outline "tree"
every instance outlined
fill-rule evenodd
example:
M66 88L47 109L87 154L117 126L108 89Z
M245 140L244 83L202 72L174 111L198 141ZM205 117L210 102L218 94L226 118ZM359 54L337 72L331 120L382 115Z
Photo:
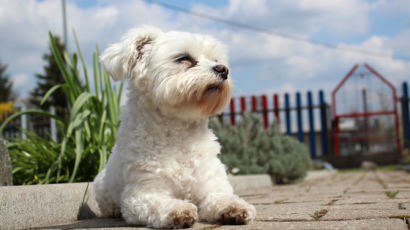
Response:
M15 97L12 90L12 82L11 82L8 74L6 74L7 65L2 64L0 60L0 102L5 102L12 101Z
M58 111L62 111L68 108L67 98L61 88L54 92L43 105L39 105L42 99L49 89L58 84L61 84L65 82L63 77L54 58L50 46L49 53L44 54L43 58L47 63L44 67L44 74L36 74L37 82L37 86L34 90L30 92L31 97L30 100L31 103L46 110L52 105L55 106ZM54 37L55 42L58 49L60 53L65 53L65 46L60 41L59 37Z

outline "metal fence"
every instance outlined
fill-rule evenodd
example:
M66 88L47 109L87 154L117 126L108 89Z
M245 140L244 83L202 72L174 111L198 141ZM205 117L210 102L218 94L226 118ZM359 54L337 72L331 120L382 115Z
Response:
M309 90L305 95L297 91L292 99L291 94L286 93L281 97L279 94L244 97L246 96L236 97L232 98L227 110L219 116L221 121L229 122L234 126L245 111L258 113L262 116L264 128L268 127L273 122L278 122L284 134L296 137L300 142L304 142L309 147L311 157L314 158L325 156L334 156L334 143L332 135L335 126L331 110L331 106L325 99L325 95L323 91L317 91L317 100L314 100L314 94ZM31 131L44 138L52 138L56 140L58 137L54 120L43 116L35 115L24 115L14 120L4 129L3 136L6 138L19 137L26 138L24 129ZM401 111L400 122L400 135L403 141L400 147L405 147L410 148L410 116L409 105L410 101L407 82L402 82L401 93L402 97L396 99ZM6 114L2 114L0 118L0 124L14 112L24 110L23 107ZM64 113L68 118L68 112Z
M244 97L246 96L236 97L232 98L227 110L220 115L220 120L224 121L228 120L234 126L245 111L253 112L261 114L265 128L269 126L272 122L277 122L285 134L294 136L301 142L305 143L309 148L311 157L315 158L323 156L331 156L335 155L335 150L333 134L335 129L340 128L335 122L334 116L332 113L332 106L327 102L323 91L318 91L317 96L317 100L314 100L314 94L309 90L305 95L297 91L294 95L292 104L291 94L285 93L282 97L278 94ZM408 86L407 82L402 82L401 93L402 97L394 99L396 103L400 103L401 116L400 117L400 138L404 141L398 146L392 144L392 149L399 150L404 146L410 148L410 127ZM359 127L351 127L356 129Z
M255 96L245 97L246 96L232 98L229 106L229 110L220 115L220 120L226 120L227 117L233 126L245 111L252 112L261 114L263 120L263 124L265 128L274 122L278 124L282 130L286 135L295 136L301 142L305 142L309 146L311 157L315 158L319 156L325 156L331 153L329 140L330 116L330 106L325 99L325 95L323 91L318 92L316 102L312 92L308 91L304 99L301 92L294 93L294 102L292 105L291 94L285 93L281 98L279 94L273 94L270 100L268 95ZM304 105L302 101L307 101Z
M4 129L2 134L4 138L8 139L15 138L26 138L26 131L32 132L45 139L51 139L57 140L57 136L56 125L55 120L42 115L30 114L24 114L19 117L12 119ZM0 117L0 125L9 117L17 112L21 112L26 110L26 106L19 106L10 111L2 113ZM55 115L55 108L50 106L50 112Z

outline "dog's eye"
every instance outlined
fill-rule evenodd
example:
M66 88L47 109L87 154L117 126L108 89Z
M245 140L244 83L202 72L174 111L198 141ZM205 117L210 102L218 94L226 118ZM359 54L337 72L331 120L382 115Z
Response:
M191 67L196 65L197 63L197 61L189 55L187 54L183 54L183 55L176 57L175 61L179 63L189 64Z

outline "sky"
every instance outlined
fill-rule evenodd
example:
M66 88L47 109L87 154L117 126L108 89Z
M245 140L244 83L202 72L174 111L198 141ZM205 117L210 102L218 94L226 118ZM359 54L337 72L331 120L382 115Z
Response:
M328 97L337 84L356 63L368 63L397 87L405 80L410 80L410 7L408 0L286 0L181 0L157 1L184 9L195 14L207 15L242 25L238 27L164 7L155 1L133 0L67 0L67 25L69 29L68 46L69 52L75 52L75 47L71 29L75 29L90 71L92 64L92 54L97 44L102 51L110 44L118 42L127 30L143 25L153 25L165 31L178 30L212 35L227 45L229 52L231 78L234 82L233 96L285 93L303 92L323 90ZM13 88L21 98L26 97L36 84L35 73L42 73L45 63L41 56L48 51L48 31L62 36L62 12L61 0L0 0L0 61L8 66L7 71L13 82ZM331 48L327 48L319 44L330 44ZM246 29L251 28L259 31Z

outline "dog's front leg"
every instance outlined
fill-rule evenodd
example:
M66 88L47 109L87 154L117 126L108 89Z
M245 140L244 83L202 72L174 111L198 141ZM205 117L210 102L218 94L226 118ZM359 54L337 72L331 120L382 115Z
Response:
M127 223L157 228L182 228L191 227L198 219L197 208L194 204L181 200L173 198L167 190L162 190L159 186L156 188L145 189L137 185L138 186L128 186L124 191L122 195L121 212L123 217Z
M249 204L245 201L233 193L233 189L228 180L223 166L217 158L212 165L202 167L202 169L209 169L200 173L196 191L198 191L193 194L197 194L195 199L199 208L199 216L201 220L212 222L218 222L222 224L246 224L253 220L256 215L256 211L253 205Z

